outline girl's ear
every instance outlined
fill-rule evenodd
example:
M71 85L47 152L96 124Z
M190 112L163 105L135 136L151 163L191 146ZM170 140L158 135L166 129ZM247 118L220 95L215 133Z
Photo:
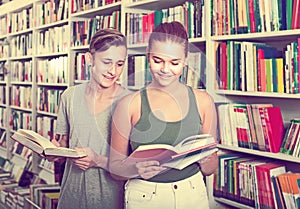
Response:
M94 65L93 60L94 62L93 57L93 56L90 52L86 52L85 54L85 58L87 65L93 66Z
M186 57L185 56L184 66L187 66L188 65L189 53L189 51Z
M146 51L146 57L149 62L149 57L150 59L149 54L149 48L147 46Z

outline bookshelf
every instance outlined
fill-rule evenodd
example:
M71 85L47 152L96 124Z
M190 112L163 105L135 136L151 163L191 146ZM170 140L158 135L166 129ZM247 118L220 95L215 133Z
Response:
M122 31L128 38L128 57L142 57L146 50L147 28L144 33L140 33L142 25L147 25L152 13L156 12L167 20L172 18L164 15L172 13L174 19L181 17L175 15L182 5L185 11L196 7L183 0L125 0L112 2L106 1L95 1L91 4L83 5L75 5L73 0L65 0L56 7L58 12L49 12L49 15L44 15L41 11L53 8L50 0L30 0L26 1L17 0L0 5L0 134L6 133L6 140L9 148L12 143L9 137L20 124L14 122L13 116L28 117L27 123L22 126L38 131L47 137L51 137L55 124L58 101L59 96L63 90L70 86L85 82L89 77L88 69L85 63L83 54L88 50L89 39L95 30L109 25ZM217 43L236 41L261 42L269 44L279 49L283 49L286 45L300 36L300 29L277 30L266 29L265 31L237 34L221 29L220 23L226 16L215 7L216 0L205 0L203 5L199 8L197 15L201 16L200 23L193 23L197 29L196 33L189 28L191 45L193 50L206 57L206 70L203 74L205 79L205 85L197 88L205 88L213 97L216 104L227 103L270 103L280 106L282 110L285 127L291 118L300 117L298 109L300 102L299 94L272 92L246 91L219 88L218 84L216 60ZM242 148L219 145L221 151L242 153L249 155L277 160L288 164L288 169L295 170L298 163L298 158ZM207 180L211 208L221 208L222 204L229 205L239 208L252 208L245 205L235 203L225 198L213 198L213 179L210 175ZM147 83L147 76L142 72L134 72L140 79L137 84L129 85L131 77L127 67L125 67L121 80L122 84L136 90ZM33 155L33 169L43 174L52 183L51 171L47 168L42 168L39 164L39 157ZM26 92L28 103L22 104L11 100L17 92ZM26 17L26 24L7 25L7 20L11 20L22 15ZM53 98L51 103L43 104L43 98ZM20 50L17 44L20 39L25 50ZM7 147L6 156L12 157ZM143 57L136 62L144 63ZM10 26L10 32L7 34L7 26ZM8 43L14 43L10 48ZM67 8L60 11L59 8ZM223 24L225 28L231 28ZM92 31L87 33L81 31ZM24 76L21 72L26 72Z
M280 106L285 129L286 131L291 119L300 117L297 107L300 104L299 95L296 91L293 93L285 88L281 92L275 88L276 82L270 91L260 91L257 85L259 77L254 82L254 90L247 90L247 85L254 80L247 80L243 90L228 86L224 86L220 81L222 78L220 74L221 65L217 65L218 56L218 45L225 43L230 47L230 43L253 42L266 44L275 48L281 52L280 56L274 58L281 58L285 59L285 51L288 45L298 40L300 36L299 25L294 28L290 26L277 23L284 18L279 12L275 12L279 3L279 9L281 3L289 1L272 1L272 5L266 5L270 1L259 1L260 5L257 5L255 12L260 9L263 3L269 9L271 15L267 14L269 19L279 14L279 18L273 22L269 20L269 26L265 27L268 21L259 22L260 16L255 16L253 22L259 25L257 27L251 26L251 21L247 23L247 18L251 18L251 14L245 18L247 24L238 25L233 16L227 16L222 8L233 8L237 5L228 5L224 2L216 4L217 1L206 1L210 4L211 12L210 16L211 30L207 38L207 52L208 58L213 64L213 72L208 74L208 78L211 82L208 88L213 95L217 105L225 103L246 104L271 103L275 106ZM236 154L245 157L251 157L261 161L263 159L286 165L286 170L294 173L299 172L299 157L294 157L281 153L273 153L266 151L262 151L245 148L237 146L226 145L222 144L222 138L219 147L221 153L227 153ZM256 208L252 206L238 202L237 197L234 201L232 197L221 197L214 197L218 204L240 208ZM285 61L282 68L284 74L288 68ZM231 70L236 68L230 68L230 62L222 63ZM238 33L229 29L244 30L249 30ZM233 61L235 58L230 54L227 59ZM250 6L251 2L257 3L258 1L248 1L250 4L238 6ZM245 71L243 79L248 79ZM284 80L284 87L287 86L286 80ZM218 119L225 121L224 117ZM225 82L230 82L230 79L225 80ZM241 64L237 69L241 70ZM239 15L242 13L246 15L247 13L240 12ZM227 46L228 54L230 49ZM236 80L230 84L233 85ZM256 68L253 69L255 73ZM250 56L245 59L249 59Z

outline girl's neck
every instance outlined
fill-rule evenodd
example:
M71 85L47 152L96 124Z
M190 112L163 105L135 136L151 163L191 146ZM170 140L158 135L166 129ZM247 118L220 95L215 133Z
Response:
M177 81L175 82L174 82L167 86L163 86L155 82L152 82L149 86L149 88L152 88L164 91L174 95L175 94L181 91L179 90L183 88L181 87L184 87L184 85L178 81L177 83Z

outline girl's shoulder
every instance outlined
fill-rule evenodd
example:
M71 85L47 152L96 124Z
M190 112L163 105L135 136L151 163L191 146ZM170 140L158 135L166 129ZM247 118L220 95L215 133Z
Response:
M196 99L198 102L199 104L200 100L202 104L206 103L210 104L209 103L213 102L213 99L211 95L204 89L200 89L192 88L193 91Z
M209 92L208 94L207 90L203 89L191 88L193 91L195 95L195 96L199 96L210 97Z

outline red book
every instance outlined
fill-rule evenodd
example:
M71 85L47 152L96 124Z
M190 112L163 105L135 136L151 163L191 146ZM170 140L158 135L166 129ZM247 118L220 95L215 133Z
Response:
M143 38L142 43L147 43L148 41L149 34L148 30L149 32L148 26L149 28L148 23L148 16L150 16L146 14L142 16L142 40Z
M264 50L262 49L258 49L257 52L257 58L258 62L257 69L257 73L258 91L265 92L266 90L266 76L265 69L264 54Z
M251 33L255 33L256 31L255 16L254 5L254 1L252 0L248 0L249 14L248 13L250 20L250 31Z
M272 182L271 181L271 177L276 177L281 174L286 173L286 170L284 165L277 164L273 163L267 163L262 166L263 168L264 176L265 180L265 184L264 184L266 191L268 199L267 204L268 208L276 208L275 205L275 196Z
M296 45L298 46L297 49L298 53L297 54L298 67L298 71L299 71L300 71L300 38L298 38L297 41L298 44ZM298 72L298 87L300 93L300 73ZM299 29L300 27L300 20L299 21ZM299 15L298 19L300 19L300 17Z
M85 55L83 54L81 54L81 64L80 62L81 66L81 70L80 73L81 71L80 78L78 79L83 80L85 80L86 79L85 74L86 74L85 71L85 65L86 67L85 59Z
M283 120L280 107L278 106L274 107L265 107L264 109L264 113L266 124L268 137L270 145L270 152L276 153L280 151L280 149L282 142L284 138L284 127Z
M148 14L148 33L150 34L154 29L154 12L150 12L152 13Z
M222 89L227 90L228 88L227 71L227 44L226 42L222 42L220 45L221 47L221 53L220 60L221 58L220 75L220 89Z
M274 194L273 191L272 187L271 178L273 176L277 176L286 172L285 167L285 166L279 164L271 163L264 163L266 164L256 165L255 167L257 182L257 188L259 204L260 208L275 208Z
M291 29L299 29L300 27L300 19L299 21L300 17L299 19L300 11L300 0L294 0L293 3L292 18Z

